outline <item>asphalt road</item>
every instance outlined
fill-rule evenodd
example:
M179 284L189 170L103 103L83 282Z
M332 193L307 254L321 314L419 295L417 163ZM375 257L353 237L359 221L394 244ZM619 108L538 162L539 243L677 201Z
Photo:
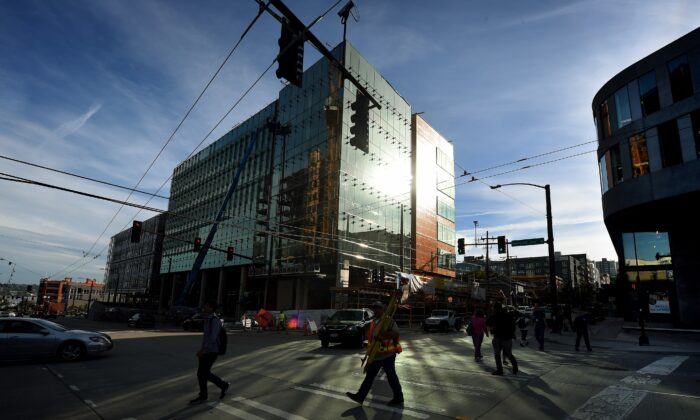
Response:
M403 353L398 356L397 369L407 401L402 409L384 404L393 396L385 379L381 375L364 405L360 406L343 396L346 391L356 391L363 377L359 362L364 350L337 345L324 350L316 338L292 334L234 332L229 335L229 354L219 358L212 371L232 383L228 396L219 402L217 388L210 384L210 403L191 407L186 403L197 395L196 356L202 333L152 330L129 330L109 324L65 319L66 324L108 331L115 340L115 349L104 355L73 363L64 363L48 360L0 364L0 419L199 419L225 418L256 419L426 419L430 418L497 419L697 419L700 408L700 344L691 340L684 344L686 351L641 351L609 340L598 346L594 337L592 353L574 351L572 335L550 336L546 352L538 352L531 342L529 347L515 347L514 353L520 364L519 375L493 376L493 353L488 340L484 347L484 363L474 363L472 341L463 332L439 333L405 332L402 336Z

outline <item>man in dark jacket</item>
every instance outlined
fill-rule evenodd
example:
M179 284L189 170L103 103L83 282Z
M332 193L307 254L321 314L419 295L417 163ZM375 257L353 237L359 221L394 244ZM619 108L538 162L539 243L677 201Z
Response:
M191 405L199 404L207 400L208 396L207 385L208 380L220 388L220 398L223 399L230 385L212 373L211 369L219 354L219 334L223 327L221 320L214 313L215 302L206 302L202 308L203 318L203 334L202 345L200 349L197 353L198 361L198 366L197 377L200 390L198 397L190 401Z
M588 314L584 312L580 314L574 319L573 326L575 331L577 335L575 347L575 351L579 351L580 341L583 336L588 352L592 351L589 339L589 323Z
M503 375L503 366L501 356L501 352L503 352L503 357L510 360L514 374L518 374L518 365L516 360L512 353L512 343L515 336L515 329L516 327L514 318L510 314L503 310L501 303L497 302L494 307L494 314L489 320L489 327L493 336L492 343L494 350L496 365L496 371L492 373L495 375Z

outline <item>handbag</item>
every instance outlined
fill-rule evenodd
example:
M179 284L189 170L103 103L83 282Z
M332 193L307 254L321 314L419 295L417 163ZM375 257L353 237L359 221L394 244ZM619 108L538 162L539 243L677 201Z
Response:
M472 336L473 334L473 328L471 320L470 320L468 324L466 329L467 335Z

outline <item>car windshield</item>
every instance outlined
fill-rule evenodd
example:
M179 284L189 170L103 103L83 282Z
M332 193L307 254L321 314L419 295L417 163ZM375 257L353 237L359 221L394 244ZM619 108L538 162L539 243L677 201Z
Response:
M46 328L48 328L57 331L68 331L69 329L61 325L54 322L49 321L41 319L37 319L33 321Z
M345 310L343 311L339 311L332 315L328 320L335 321L362 321L362 311L349 311Z
M447 316L449 315L449 311L445 310L433 310L431 314L431 316L438 317L442 317Z

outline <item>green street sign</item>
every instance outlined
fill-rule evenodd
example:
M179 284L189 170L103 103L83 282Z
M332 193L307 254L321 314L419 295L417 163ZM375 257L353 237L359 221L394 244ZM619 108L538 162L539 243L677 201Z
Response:
M516 246L538 245L546 243L544 238L530 238L532 239L514 240L510 241L510 245L515 247Z

